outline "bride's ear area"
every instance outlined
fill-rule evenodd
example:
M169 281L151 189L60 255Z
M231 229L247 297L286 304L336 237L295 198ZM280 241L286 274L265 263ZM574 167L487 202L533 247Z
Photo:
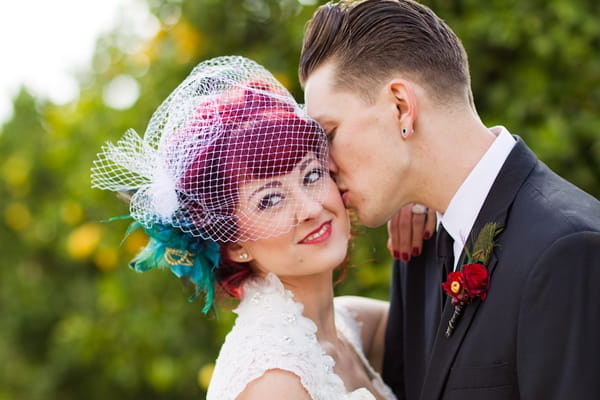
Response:
M401 135L404 140L414 133L413 126L417 110L416 96L410 82L400 79L394 79L388 85L388 89L391 94L397 110L397 119Z
M230 259L233 261L241 263L249 262L253 260L252 256L244 249L244 247L239 244L236 243L227 245L226 251Z

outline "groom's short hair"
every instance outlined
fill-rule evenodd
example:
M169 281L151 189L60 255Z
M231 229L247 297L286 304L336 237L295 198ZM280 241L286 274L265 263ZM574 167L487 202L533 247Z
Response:
M299 67L299 79L304 84L311 73L326 62L333 61L335 65L336 79L334 83L338 88L358 90L369 99L384 80L399 72L417 81L439 100L447 100L460 96L471 101L470 80L467 55L459 39L445 23L427 7L410 0L373 0L355 1L343 0L338 2L325 4L316 11L306 27Z

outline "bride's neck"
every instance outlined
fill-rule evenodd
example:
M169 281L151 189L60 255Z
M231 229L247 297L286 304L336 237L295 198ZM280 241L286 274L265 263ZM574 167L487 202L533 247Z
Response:
M333 294L332 274L330 272L322 274L301 277L285 278L281 278L282 282L286 288L294 293L294 300L304 305L303 315L313 321L317 327L317 331L316 335L319 342L334 342L338 339L334 319Z

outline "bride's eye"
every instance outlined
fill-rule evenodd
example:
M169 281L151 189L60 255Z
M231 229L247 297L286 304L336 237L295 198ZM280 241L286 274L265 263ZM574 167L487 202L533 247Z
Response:
M304 185L309 185L316 182L317 181L324 175L324 173L323 169L317 168L310 170L304 177L303 182Z
M258 209L262 211L263 210L274 207L282 201L284 197L281 194L277 193L272 193L261 198L258 205Z

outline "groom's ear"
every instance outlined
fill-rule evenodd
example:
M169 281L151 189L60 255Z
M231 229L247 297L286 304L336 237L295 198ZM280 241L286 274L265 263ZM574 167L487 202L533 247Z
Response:
M415 92L412 82L402 79L393 79L387 85L387 90L394 102L397 112L397 118L400 128L404 132L403 136L406 137L413 133L413 126L417 113L417 104Z

